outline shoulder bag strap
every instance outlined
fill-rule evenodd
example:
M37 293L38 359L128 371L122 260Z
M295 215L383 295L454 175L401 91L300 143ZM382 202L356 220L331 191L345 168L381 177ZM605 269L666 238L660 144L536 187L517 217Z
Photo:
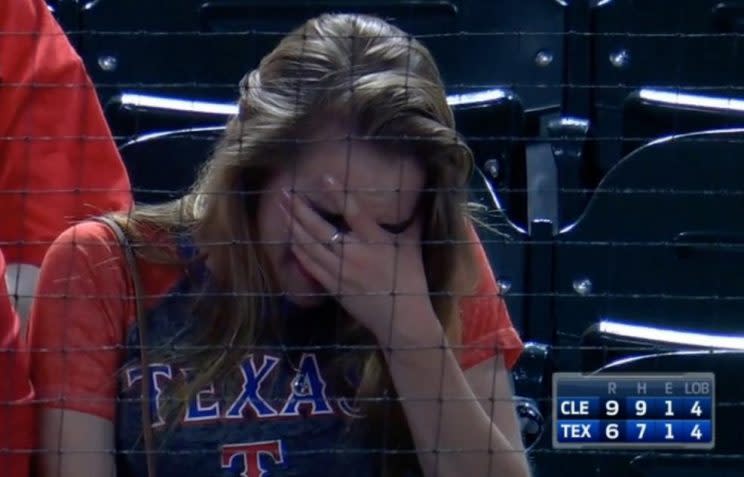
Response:
M135 302L135 309L140 341L140 358L143 371L141 406L142 422L144 441L144 448L147 470L147 477L156 477L155 456L153 452L154 446L154 439L150 411L150 380L146 378L147 372L144 370L149 370L150 364L146 350L147 336L147 329L144 316L143 293L142 281L140 277L134 252L130 242L121 226L109 217L97 217L95 220L108 226L116 237L122 249L132 284Z

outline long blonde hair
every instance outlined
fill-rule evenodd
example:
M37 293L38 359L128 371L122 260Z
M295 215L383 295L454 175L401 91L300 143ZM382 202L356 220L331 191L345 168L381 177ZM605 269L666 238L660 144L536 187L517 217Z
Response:
M194 381L172 391L176 398L186 400L210 382L226 377L244 359L258 338L262 295L271 289L257 235L257 210L262 191L278 168L285 167L301 146L301 136L319 117L346 117L354 135L385 141L386 147L403 147L414 153L426 172L426 204L423 237L423 258L434 309L452 345L458 343L460 335L457 298L472 289L473 256L464 244L468 239L464 189L472 171L471 152L457 133L438 70L429 52L420 42L382 20L369 16L340 14L315 17L285 37L240 83L239 114L228 122L224 134L189 195L177 201L155 206L138 207L129 215L115 217L137 244L140 257L155 261L163 260L163 251L144 242L152 229L171 233L187 229L206 254L219 289L229 291L211 299L209 309L201 312L194 350L183 351L178 359L201 371ZM363 398L395 393L380 352L370 351L363 360L361 382L356 396L365 403L370 427L383 428L381 407ZM397 449L413 450L406 423L398 403L393 403L385 425L388 445Z

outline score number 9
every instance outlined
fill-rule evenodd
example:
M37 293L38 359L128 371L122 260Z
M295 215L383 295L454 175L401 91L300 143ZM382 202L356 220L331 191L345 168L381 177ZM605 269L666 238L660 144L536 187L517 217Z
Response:
M605 412L607 416L617 416L619 412L620 408L620 403L616 400L609 400L605 402ZM643 400L639 400L634 402L634 408L635 416L644 416L647 414L648 408L647 402Z
M619 412L620 408L619 402L615 400L609 400L605 402L605 412L607 416L617 416Z

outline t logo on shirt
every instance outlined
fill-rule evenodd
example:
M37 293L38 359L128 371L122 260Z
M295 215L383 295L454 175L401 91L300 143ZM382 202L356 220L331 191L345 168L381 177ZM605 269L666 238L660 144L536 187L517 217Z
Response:
M221 467L224 469L229 469L233 472L240 472L240 477L264 477L268 475L268 470L264 466L267 459L271 461L275 464L284 464L282 445L280 440L267 441L250 443L242 443L226 445L222 447L221 456Z

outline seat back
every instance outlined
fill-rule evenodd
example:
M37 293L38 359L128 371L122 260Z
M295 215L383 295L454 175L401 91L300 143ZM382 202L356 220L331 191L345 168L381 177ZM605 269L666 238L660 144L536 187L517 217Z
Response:
M628 154L641 146L661 137L691 133L698 131L744 127L744 96L740 93L735 97L714 96L707 94L694 94L647 88L642 88L627 97L623 106L623 137L622 148L623 154Z
M593 52L594 75L592 82L594 135L598 138L595 158L602 173L609 171L623 156L623 104L629 95L643 88L656 88L674 93L697 94L728 98L742 98L742 93L738 86L744 82L744 70L740 66L744 58L740 44L742 9L736 2L716 2L708 0L680 0L673 2L662 0L593 0L590 19L594 41ZM665 131L670 135L676 131Z
M554 272L554 307L559 335L555 344L578 348L583 331L601 319L618 319L631 324L672 326L677 328L726 333L741 329L740 318L744 312L744 283L741 279L741 271L744 267L744 222L737 218L744 216L744 130L727 130L698 133L657 141L636 151L613 168L596 191L585 212L577 222L561 231L556 238ZM563 352L563 364L571 369L578 367L579 353Z
M200 0L132 0L124 2L89 2L80 10L81 53L105 102L128 85L149 93L231 100L237 96L237 83L244 74L257 66L259 61L286 33L300 25L306 19L324 12L343 12L373 14L390 21L409 33L417 36L432 50L447 85L465 92L477 85L479 89L515 84L519 94L530 98L529 108L558 104L560 97L559 87L563 52L557 32L563 31L562 5L557 0L527 0L519 2L477 0L446 1L432 0L419 1L397 0L382 2L366 0L341 0L318 2L295 0L240 0L228 2L204 2ZM535 61L539 51L548 52L551 61Z
M163 132L144 135L129 141L119 148L131 182L135 201L141 203L156 203L178 198L194 183L200 168L209 157L216 141L223 131L224 127L204 127Z

